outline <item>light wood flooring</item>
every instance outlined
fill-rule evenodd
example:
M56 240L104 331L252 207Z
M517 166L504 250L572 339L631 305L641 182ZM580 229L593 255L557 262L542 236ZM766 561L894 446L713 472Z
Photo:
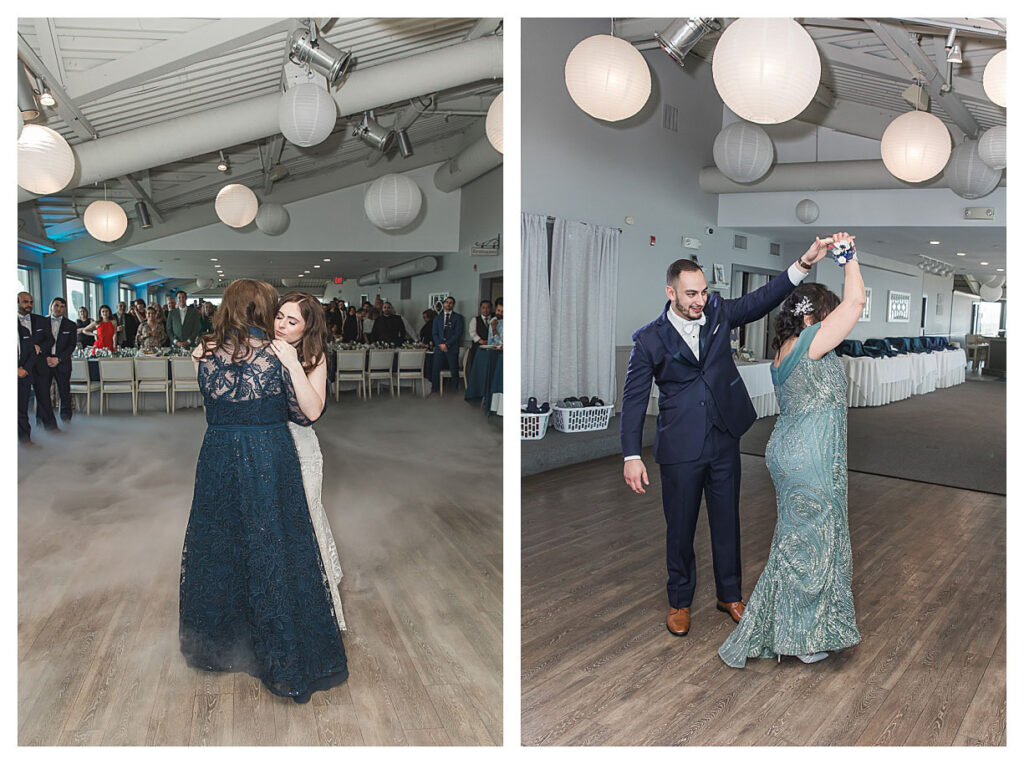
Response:
M500 430L457 396L422 400L415 396L356 403L354 395L331 407L318 429L325 458L324 504L333 527L345 575L341 586L348 631L344 639L351 673L347 682L301 705L269 693L258 680L243 674L216 674L188 668L178 649L178 580L181 546L192 494L196 458L205 426L200 411L77 417L66 436L37 435L38 447L19 450L19 743L23 745L500 745L502 741L502 599Z
M854 596L862 643L807 666L794 659L749 661L743 670L728 668L716 652L734 625L716 606L705 510L697 526L698 581L689 636L673 637L665 628L664 520L657 469L647 448L644 455L652 483L644 497L631 494L621 479L621 458L613 457L544 473L522 480L522 741L524 745L1006 745L1006 652L1005 497L858 473L849 476L849 512L854 558ZM762 458L743 456L741 511L744 597L750 593L767 557L776 516L774 492Z

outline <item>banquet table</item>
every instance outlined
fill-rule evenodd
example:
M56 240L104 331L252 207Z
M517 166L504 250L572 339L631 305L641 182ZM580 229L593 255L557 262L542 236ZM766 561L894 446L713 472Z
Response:
M736 362L737 369L754 407L758 418L779 414L779 408L771 373L771 360L750 363L742 362ZM656 415L658 411L658 403L659 391L656 382L652 387L651 395L647 411L648 415Z
M489 413L497 413L501 416L501 396L503 388L503 352L496 348L489 348L482 346L477 351L467 380L464 398L468 401L479 400L482 408Z
M959 348L952 348L934 354L937 358L936 388L944 388L954 386L965 382L967 358L965 349Z

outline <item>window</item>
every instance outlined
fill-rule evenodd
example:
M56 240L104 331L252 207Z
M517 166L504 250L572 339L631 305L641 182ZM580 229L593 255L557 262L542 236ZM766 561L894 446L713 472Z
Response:
M34 268L18 265L18 274L22 291L28 292L32 295L34 303L34 312L38 313L42 313L46 310L45 306L41 306L40 274L38 270Z
M69 317L77 321L79 309L83 306L87 308L90 318L95 318L102 303L102 288L100 284L91 280L69 275L66 279L66 298L69 304Z
M128 304L135 298L135 291L132 287L121 284L119 286L119 301L122 301ZM112 306L116 309L116 306Z
M998 336L1000 325L1003 303L981 301L974 304L974 311L972 333L990 337Z

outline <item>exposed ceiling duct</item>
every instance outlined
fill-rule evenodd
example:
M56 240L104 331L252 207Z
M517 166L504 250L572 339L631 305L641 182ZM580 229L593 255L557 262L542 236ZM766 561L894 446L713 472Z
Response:
M468 183L502 164L503 155L496 150L485 135L465 148L453 158L438 168L434 177L435 186L441 191L450 192Z
M699 185L702 191L714 194L795 191L874 190L920 188L950 188L944 175L940 174L933 180L912 184L904 182L894 177L885 167L882 160L847 160L847 161L802 162L775 164L761 179L751 183L738 183L729 179L716 167L704 167L699 174ZM999 185L1006 185L1005 173Z
M404 278L425 274L435 271L439 265L436 257L426 256L391 267L381 268L374 272L358 278L357 283L361 286L366 286L397 281Z
M72 146L79 165L74 185L82 186L220 150L225 147L262 139L280 132L278 121L279 94L272 94ZM502 39L497 37L483 37L446 48L352 72L342 87L332 93L342 115L350 115L400 101L480 81L502 78ZM36 195L19 188L18 202L34 199Z
M38 118L40 113L34 90L29 80L24 64L19 59L17 63L18 71L17 77L18 87L18 107L24 121L29 121Z

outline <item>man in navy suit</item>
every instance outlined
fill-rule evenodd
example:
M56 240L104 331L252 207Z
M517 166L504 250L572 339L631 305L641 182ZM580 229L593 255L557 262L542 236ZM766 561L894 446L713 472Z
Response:
M60 403L60 417L63 422L70 422L72 418L72 408L70 386L72 367L72 354L76 345L76 324L67 317L66 301L61 297L54 297L50 304L49 317L49 327L53 343L45 361L48 374L47 389L56 381Z
M625 481L634 492L642 494L649 481L641 457L642 432L653 379L659 386L659 411L653 458L660 468L664 512L667 524L668 612L666 628L677 637L688 633L696 570L693 541L702 492L707 502L718 607L738 623L743 613L739 529L740 437L756 419L756 413L730 354L730 329L766 316L809 273L811 266L827 254L827 245L818 240L799 260L760 289L736 299L723 299L717 294L709 295L705 278L696 262L678 260L668 268L666 294L669 300L659 318L636 331L624 387L620 422Z
M442 311L434 318L432 326L432 336L435 348L433 360L432 375L432 393L440 391L440 374L442 366L442 362L446 362L448 368L451 372L455 389L458 390L459 372L459 347L464 327L464 320L462 315L454 312L455 299L450 296L444 300Z
M19 349L19 369L24 368L28 374L27 379L36 399L36 419L49 431L57 431L58 427L53 413L48 384L49 376L44 359L49 353L53 343L47 320L43 317L32 312L34 302L31 293L21 291L18 295L19 325L19 336L24 329L28 332L33 351L30 358L23 358ZM21 404L23 378L19 371L19 422L23 410ZM27 418L28 395L26 391L24 410ZM19 437L23 434L19 424ZM22 359L27 364L23 366ZM27 431L24 438L28 438Z

